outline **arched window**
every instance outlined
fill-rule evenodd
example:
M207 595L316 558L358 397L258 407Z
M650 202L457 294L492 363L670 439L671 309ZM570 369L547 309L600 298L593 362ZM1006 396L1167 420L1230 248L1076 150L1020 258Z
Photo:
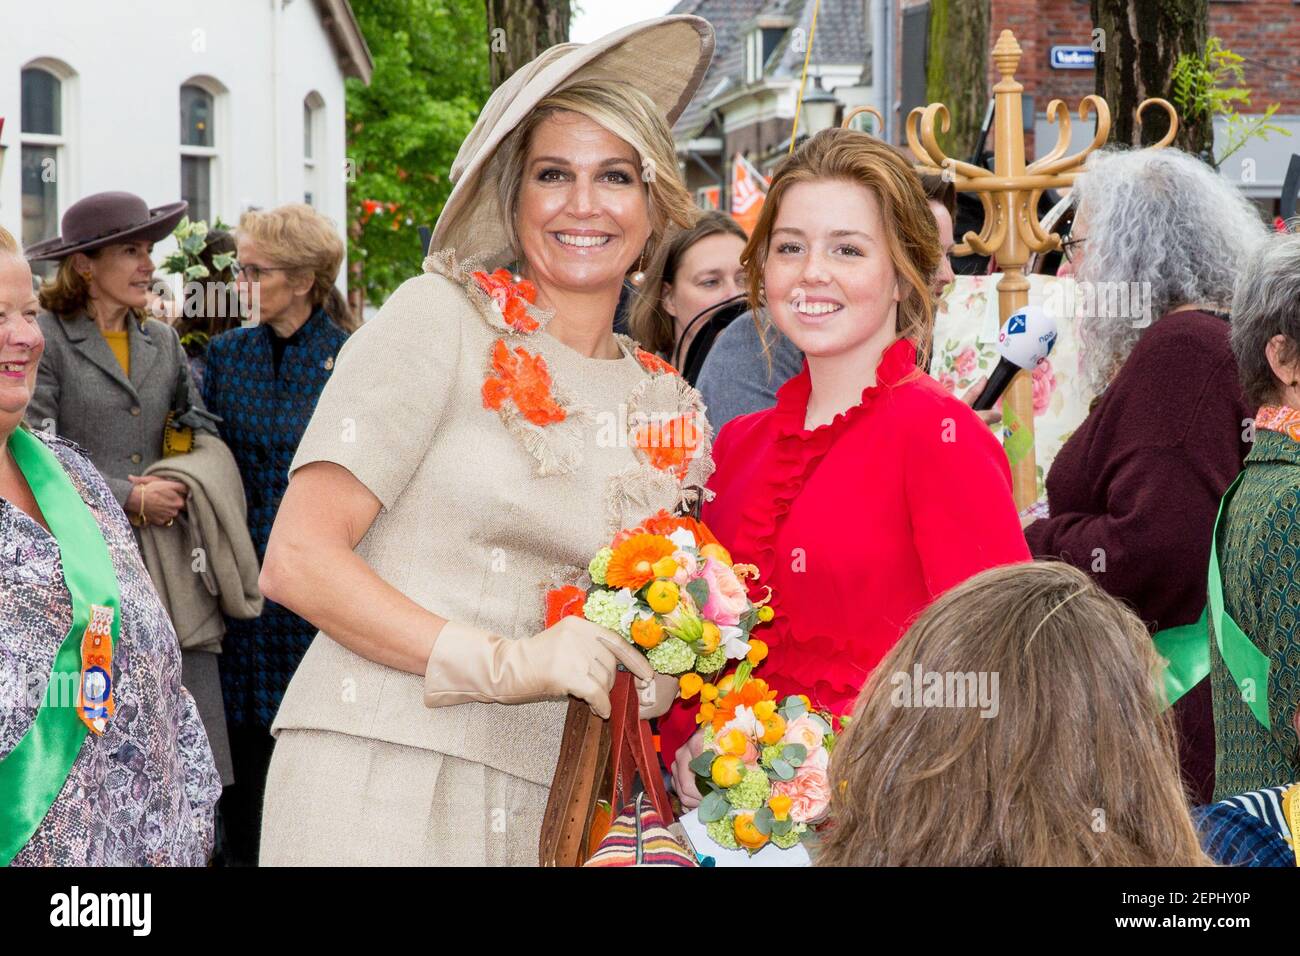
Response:
M219 190L218 165L220 161L218 103L222 91L213 83L191 80L180 87L180 116L181 198L189 203L188 215L190 219L211 222L214 211L219 208Z
M323 99L317 92L311 92L304 100L303 109L304 151L304 202L315 207L319 210L325 198L321 190L322 182L321 172L325 165L324 148L324 128L325 106Z
M20 121L22 220L22 241L26 247L52 237L59 233L60 201L70 195L67 155L67 81L72 72L56 64L39 61L21 71L21 112Z

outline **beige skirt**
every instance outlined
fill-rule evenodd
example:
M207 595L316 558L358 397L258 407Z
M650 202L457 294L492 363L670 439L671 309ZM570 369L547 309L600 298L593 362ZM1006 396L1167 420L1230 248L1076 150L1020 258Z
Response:
M539 837L549 789L486 766L434 752L350 735L314 730L280 730L267 778L259 863L264 866L537 866L539 861Z

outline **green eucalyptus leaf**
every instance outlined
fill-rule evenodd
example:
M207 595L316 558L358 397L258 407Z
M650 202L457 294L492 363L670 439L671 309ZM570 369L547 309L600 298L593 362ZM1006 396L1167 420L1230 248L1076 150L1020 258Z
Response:
M792 743L784 745L782 757L793 766L799 766L807 759L807 749L804 745Z
M701 608L707 603L709 595L707 583L702 579L697 578L687 584L686 589L687 592L695 603L697 608Z
M793 826L793 821L789 819L782 821L774 820L771 827L771 835L776 836L783 836L788 834L791 830Z
M790 780L794 778L795 772L793 767L790 762L783 758L779 758L773 761L771 769L780 780Z
M712 764L718 755L713 750L705 750L694 758L689 764L689 769L694 773L701 776L708 777L711 775Z
M716 791L705 796L698 809L699 819L706 824L720 820L729 812L730 805L721 793Z
M773 813L769 807L763 807L756 811L754 815L754 823L759 832L767 836L771 835L773 822L775 822Z

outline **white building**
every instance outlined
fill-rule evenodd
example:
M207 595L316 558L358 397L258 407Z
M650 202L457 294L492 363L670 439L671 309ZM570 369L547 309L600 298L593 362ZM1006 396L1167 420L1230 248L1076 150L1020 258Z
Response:
M76 199L104 190L125 190L140 195L152 206L185 198L192 217L235 224L244 209L306 201L346 228L345 77L357 77L368 84L374 64L347 0L4 0L0 47L0 222L28 245L59 233L62 214Z

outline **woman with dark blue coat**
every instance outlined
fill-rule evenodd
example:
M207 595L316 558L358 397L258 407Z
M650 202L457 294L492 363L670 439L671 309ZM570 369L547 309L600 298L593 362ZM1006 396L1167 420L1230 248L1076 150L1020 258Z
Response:
M204 401L222 420L221 431L239 466L247 498L249 529L260 562L263 558L274 518L287 485L290 463L331 372L339 350L356 323L334 284L344 257L344 244L335 226L307 205L292 205L249 213L242 218L237 234L240 296L251 316L253 324L218 335L208 346ZM273 744L270 727L286 687L316 633L316 628L269 599L259 619L229 621L220 668L230 734L235 783L224 793L220 809L223 828L222 860L231 865L256 865L263 788Z

